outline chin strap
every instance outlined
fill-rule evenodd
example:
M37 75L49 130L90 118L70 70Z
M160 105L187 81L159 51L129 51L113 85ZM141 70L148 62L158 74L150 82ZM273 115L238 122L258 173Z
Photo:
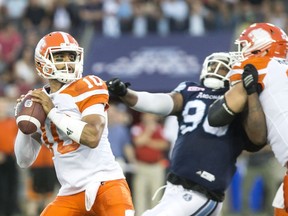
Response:
M208 88L217 89L226 87L225 86L225 84L223 80L220 80L216 78L211 77L207 77L209 78L204 79L203 85Z

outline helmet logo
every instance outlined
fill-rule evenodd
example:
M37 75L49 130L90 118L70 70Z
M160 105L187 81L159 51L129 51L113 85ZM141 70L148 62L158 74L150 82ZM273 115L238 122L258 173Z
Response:
M284 39L282 40L288 41L288 37L285 32L281 29L281 37Z
M60 47L76 47L74 48L79 47L75 44L71 43L62 43L61 42Z
M259 38L267 38L267 37L272 39L269 33L261 28L257 28L259 29L256 29L250 32L248 36L249 36L250 39L254 42Z
M47 45L46 41L42 39L43 41L41 44L41 45L40 49L44 49Z

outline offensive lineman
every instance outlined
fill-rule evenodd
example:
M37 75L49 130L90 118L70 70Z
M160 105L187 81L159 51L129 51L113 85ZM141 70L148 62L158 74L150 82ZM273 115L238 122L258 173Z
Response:
M272 24L268 23L254 23L244 30L235 42L239 47L239 52L236 54L241 57L242 61L234 66L230 73L231 89L225 95L224 100L220 100L213 104L209 112L209 124L216 126L222 126L233 120L234 114L242 112L246 100L235 100L235 98L241 98L243 94L243 88L241 80L241 75L243 81L244 87L249 95L261 91L259 98L265 114L267 127L268 141L276 158L282 166L287 168L288 163L288 132L287 134L288 122L287 116L288 110L288 63L287 58L288 38L286 34L283 30ZM283 184L280 186L273 203L275 210L275 216L281 216L288 215L288 175L286 174ZM243 72L243 66L249 64L254 66ZM223 105L228 108L229 112L225 112ZM244 78L242 74L246 74Z

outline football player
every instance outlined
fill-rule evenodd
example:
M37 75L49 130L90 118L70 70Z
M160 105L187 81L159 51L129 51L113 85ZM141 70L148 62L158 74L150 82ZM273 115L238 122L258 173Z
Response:
M287 134L288 122L287 116L288 110L288 106L287 102L288 96L288 72L287 50L288 38L286 34L283 30L272 24L268 23L254 23L244 30L235 42L239 47L239 52L236 53L242 61L234 65L232 70L229 75L231 83L231 89L225 95L224 99L213 104L209 112L209 121L211 125L218 126L222 126L229 122L233 117L234 113L240 113L243 109L246 100L238 101L234 99L241 96L246 91L248 95L262 92L259 97L265 114L268 134L268 141L278 161L283 167L287 167L288 157L288 132ZM284 179L284 187L281 185L275 198L273 204L276 216L284 215L288 215L288 176L286 175ZM225 111L223 108L224 106L229 108L230 112ZM243 70L244 66L248 64L249 67ZM284 201L283 190L284 189L285 200ZM223 116L230 116L228 118Z
M171 165L167 179L166 189L160 203L153 208L144 212L142 216L154 216L158 215L173 216L188 216L192 215L211 216L216 216L220 215L224 198L224 194L236 170L236 160L243 150L252 151L257 151L265 145L266 141L266 130L265 119L262 110L249 114L257 116L262 130L251 130L246 134L244 129L247 122L245 116L239 116L229 125L222 127L211 127L208 123L207 115L209 106L217 99L221 97L229 88L229 83L227 75L234 61L228 53L219 52L212 54L205 59L200 77L201 84L187 81L181 83L173 90L169 93L154 93L135 91L127 88L126 84L118 78L110 79L107 83L109 91L114 94L119 96L124 102L137 111L154 113L165 116L169 115L173 115L177 116L179 127L177 139L172 152L171 161ZM257 100L253 100L248 104L251 110L258 105ZM256 93L250 97L259 97ZM252 141L259 145L254 145L251 141ZM243 125L238 123L243 121Z
M41 89L32 91L33 100L42 104L47 116L44 126L36 133L27 136L19 130L15 143L15 152L19 166L24 169L33 163L39 152L41 143L45 145L51 150L58 179L61 187L55 200L44 209L40 216L53 216L57 215L66 216L81 216L85 215L104 216L134 216L134 209L129 189L123 173L112 153L108 139L107 120L107 113L109 96L106 84L101 78L91 75L82 78L83 66L83 50L69 33L57 31L48 34L39 41L35 50L35 63L38 75L48 80L48 84Z

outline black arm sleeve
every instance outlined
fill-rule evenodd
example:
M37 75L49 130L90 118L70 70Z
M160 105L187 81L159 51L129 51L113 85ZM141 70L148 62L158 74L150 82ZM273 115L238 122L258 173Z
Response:
M229 109L229 108L226 103L225 97L223 95L222 97L218 99L209 107L208 116L208 121L210 125L210 126L217 127L224 126L231 123L235 117L235 113Z

